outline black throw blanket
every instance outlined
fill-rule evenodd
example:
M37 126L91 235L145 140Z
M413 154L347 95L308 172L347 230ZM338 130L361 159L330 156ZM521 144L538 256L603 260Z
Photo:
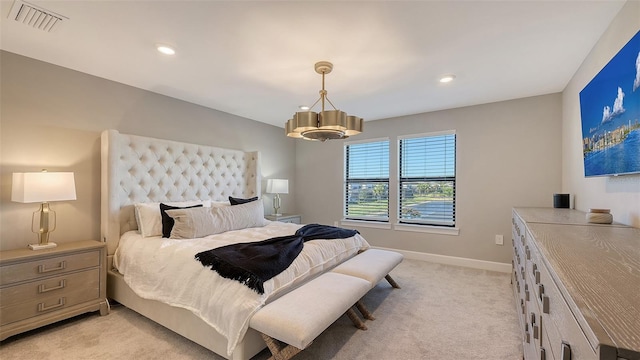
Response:
M218 273L223 277L241 282L260 294L264 293L263 283L284 271L292 263L302 250L304 242L317 239L336 239L353 237L358 231L329 226L316 224L310 224L302 227L293 235L272 238L258 242L233 244L201 252L195 255L195 259Z

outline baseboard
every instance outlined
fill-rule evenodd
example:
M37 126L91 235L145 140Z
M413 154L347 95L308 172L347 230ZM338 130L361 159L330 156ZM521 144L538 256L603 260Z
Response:
M380 247L373 247L380 249L394 251L398 252L404 255L406 259L411 259L431 262L435 263L465 267L507 273L511 272L511 263L502 263L466 258L427 253Z

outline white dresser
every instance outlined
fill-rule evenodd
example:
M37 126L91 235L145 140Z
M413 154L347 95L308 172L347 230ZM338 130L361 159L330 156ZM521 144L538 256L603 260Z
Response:
M512 219L513 266L512 281L523 339L525 359L589 360L593 359L612 360L640 360L640 229L617 224L609 225L587 224L584 212L567 209L535 208L514 208Z

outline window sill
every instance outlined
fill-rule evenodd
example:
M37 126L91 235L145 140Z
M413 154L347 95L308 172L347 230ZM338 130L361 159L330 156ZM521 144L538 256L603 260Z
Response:
M456 236L459 236L459 228L453 228L436 226L403 224L397 223L392 226L390 223L384 222L363 221L343 219L339 224L340 226L355 227L371 228L401 231L405 231L427 233Z
M385 222L364 221L344 219L340 221L340 225L352 227L362 227L371 228L384 229L388 229L390 230L392 228L390 223L386 222Z
M455 236L459 236L459 228L453 228L436 226L422 225L414 225L397 223L393 225L393 230L403 231L418 232L438 234Z

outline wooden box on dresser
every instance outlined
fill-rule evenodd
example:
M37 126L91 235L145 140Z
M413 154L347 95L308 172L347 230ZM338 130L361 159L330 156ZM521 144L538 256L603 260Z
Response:
M106 298L106 244L98 241L79 241L59 244L54 248L43 250L18 249L0 252L0 341L16 334L87 312L100 311L101 316L109 313L109 305Z
M612 360L640 360L640 229L618 224L588 224L584 212L568 209L534 208L514 208L512 218L513 269L512 281L523 339L524 359L589 360L593 359Z

